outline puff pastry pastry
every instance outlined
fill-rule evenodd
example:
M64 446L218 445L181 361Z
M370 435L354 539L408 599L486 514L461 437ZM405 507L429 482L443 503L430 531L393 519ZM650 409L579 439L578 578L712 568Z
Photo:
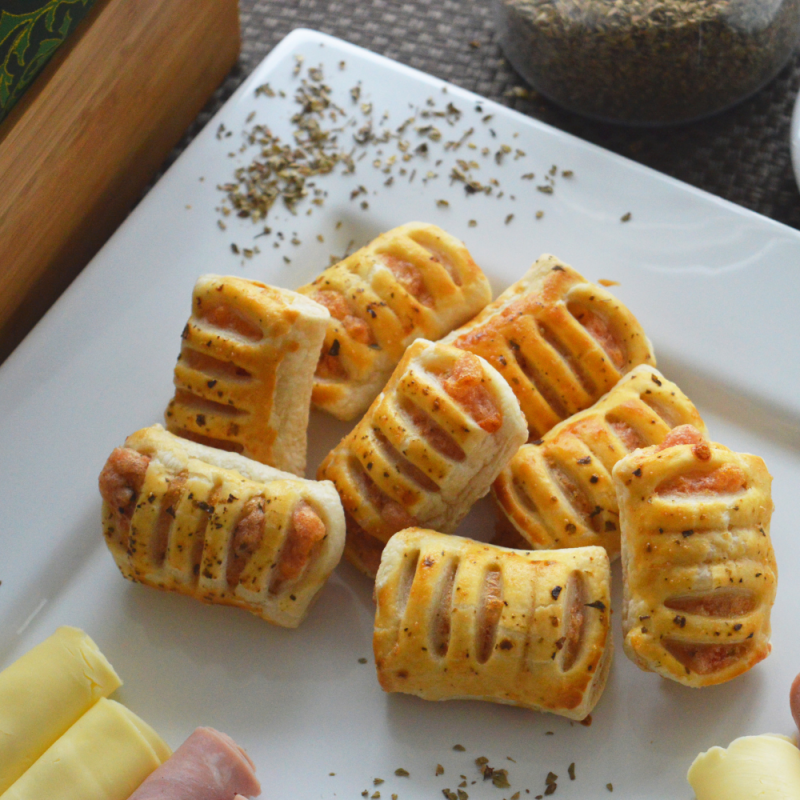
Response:
M124 447L113 451L100 475L100 490L103 497L103 523L106 542L123 576L133 581L195 597L205 602L240 606L282 627L297 627L341 557L344 541L344 517L339 499L332 484L303 480L235 454L184 440L156 425L129 436Z
M237 452L255 460L302 476L305 470L307 429L314 372L330 316L325 308L298 293L235 277L204 275L197 282L193 291L192 314L183 332L181 352L174 372L175 394L166 411L166 427L175 434L221 449Z
M410 693L429 700L480 699L551 712L574 719L585 719L600 698L608 675L612 650L610 626L610 570L608 557L601 547L587 547L555 551L521 552L413 527L394 536L385 548L376 581L377 608L373 643L379 681L384 691Z
M523 445L500 474L492 487L498 514L498 543L521 548L553 549L589 545L603 545L612 560L618 557L620 548L619 511L611 474L614 464L630 451L662 442L672 428L689 423L705 432L705 426L695 407L679 388L651 366L639 365L594 405L559 424L534 443Z
M318 478L332 480L342 500L347 520L346 558L368 575L375 576L384 543L398 530L417 525L427 525L450 534L475 501L487 493L497 474L527 436L525 421L515 397L498 373L479 357L439 343L418 340L410 346L382 392L356 427L331 451L319 467Z
M526 416L531 439L537 439L561 421L592 404L615 385L623 374L639 364L656 365L650 343L636 319L624 305L602 288L592 284L571 268L551 255L543 255L522 278L505 291L473 320L448 335L443 341L482 356L500 372L514 391Z
M385 233L341 262L328 269L312 283L297 290L328 308L332 316L314 381L313 404L343 420L351 420L364 413L383 387L409 344L417 338L436 340L471 318L492 299L488 281L461 242L434 225L412 222Z
M768 530L773 506L770 492L771 478L761 458L747 454L739 454L709 440L689 425L672 431L660 445L639 450L620 460L612 472L620 506L624 592L623 623L625 653L640 667L692 687L720 684L750 669L770 653L770 612L776 595L777 568Z

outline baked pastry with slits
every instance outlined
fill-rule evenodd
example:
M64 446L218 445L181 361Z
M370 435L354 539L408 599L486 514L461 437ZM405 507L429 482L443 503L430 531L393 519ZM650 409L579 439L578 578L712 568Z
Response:
M368 575L375 576L383 546L396 531L416 525L426 525L451 534L474 502L487 493L495 477L528 435L525 421L515 397L498 373L480 357L443 344L418 340L410 346L382 392L356 427L331 451L319 467L318 478L332 480L341 496L347 522L346 558Z
M590 283L573 269L551 255L543 255L522 278L505 291L473 320L448 335L443 341L482 356L500 372L514 391L525 414L532 440L539 438L559 422L590 406L617 383L623 374L640 364L656 365L652 347L637 320L623 304L602 288Z
M385 691L410 693L428 700L479 699L548 711L577 720L587 717L599 699L607 680L612 654L612 638L610 628L610 565L603 548L586 547L554 551L522 552L413 527L394 536L385 548L376 580L375 595L377 603L373 644L379 682Z
M746 671L770 653L770 613L776 594L777 568L768 530L773 506L770 490L771 478L761 457L733 452L719 444L711 443L691 425L674 429L660 445L635 451L620 461L612 471L620 508L624 591L623 625L625 653L640 667L694 688L725 682Z
M705 433L705 426L692 402L654 367L640 364L594 405L559 424L535 442L523 445L493 483L493 494L498 514L497 543L512 547L546 549L592 545L603 546L612 560L618 557L620 548L619 511L611 473L615 464L630 451L662 442L673 427L691 423Z
M340 559L344 544L344 517L338 496L332 484L301 479L241 456L182 439L156 425L134 433L109 458L98 480L103 501L103 526L107 544L123 576L135 582L192 596L203 602L239 606L279 626L296 628Z
M477 314L492 298L489 283L462 243L435 225L413 222L391 230L327 270L312 283L297 290L328 308L332 317L317 368L312 398L315 406L343 420L351 420L363 414L385 384L409 344L417 338L436 340Z
M181 351L174 372L175 394L166 411L166 426L171 432L200 443L235 452L298 475L304 475L306 459L306 439L314 372L330 317L325 308L297 293L237 277L205 275L198 280L193 291L192 314L183 332Z

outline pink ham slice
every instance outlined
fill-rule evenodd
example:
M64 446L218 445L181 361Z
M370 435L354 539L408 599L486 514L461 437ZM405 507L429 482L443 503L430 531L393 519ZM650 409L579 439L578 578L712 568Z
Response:
M800 731L800 673L793 681L790 691L790 707L793 718L797 727Z
M211 728L197 728L192 734L167 761L148 777L128 800L243 800L261 795L261 787L255 775L255 767L245 752L230 737Z

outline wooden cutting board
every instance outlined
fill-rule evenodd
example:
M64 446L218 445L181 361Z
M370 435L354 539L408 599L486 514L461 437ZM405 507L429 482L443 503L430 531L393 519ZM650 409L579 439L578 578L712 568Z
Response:
M236 61L240 47L237 0L98 0L96 7L59 50L0 127L0 359L1 363L124 219L159 166Z

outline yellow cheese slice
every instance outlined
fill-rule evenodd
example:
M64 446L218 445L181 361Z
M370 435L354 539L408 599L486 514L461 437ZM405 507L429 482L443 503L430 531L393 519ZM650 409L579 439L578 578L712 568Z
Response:
M697 800L800 800L800 751L790 738L774 734L740 737L731 743L727 749L715 747L697 756L689 769L687 777L695 793Z
M62 735L101 698L108 696L121 685L120 679L90 637L81 630L70 627L61 627L54 634L0 673L0 796Z
M171 750L150 727L125 707L109 699L101 699L38 759L4 794L0 795L0 800L101 800L126 800L146 777L171 756Z

